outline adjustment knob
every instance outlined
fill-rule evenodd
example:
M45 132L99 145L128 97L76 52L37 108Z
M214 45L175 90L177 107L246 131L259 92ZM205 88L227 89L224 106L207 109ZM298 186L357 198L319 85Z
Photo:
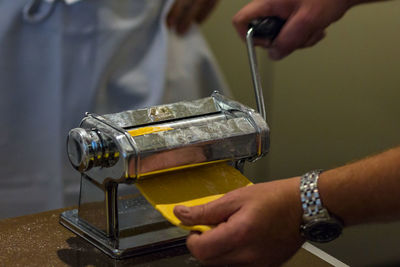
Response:
M97 132L92 130L89 130L81 128L77 128L70 130L67 140L67 150L69 159L74 168L80 172L84 172L91 169L93 166L97 166L101 165L101 161L103 152L104 151L102 141Z

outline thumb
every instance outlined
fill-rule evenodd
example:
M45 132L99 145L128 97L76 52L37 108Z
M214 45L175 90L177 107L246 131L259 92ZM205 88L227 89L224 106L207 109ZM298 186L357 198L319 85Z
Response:
M230 216L240 209L240 205L236 198L230 197L232 196L228 194L216 200L203 205L196 206L190 207L178 205L174 208L174 213L181 221L185 225L216 225L227 220Z

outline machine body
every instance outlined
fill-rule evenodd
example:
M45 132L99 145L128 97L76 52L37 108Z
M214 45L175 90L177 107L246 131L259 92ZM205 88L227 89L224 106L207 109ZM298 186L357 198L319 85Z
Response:
M214 92L212 96L198 100L182 102L100 116L87 113L79 127L71 130L67 141L68 155L71 163L81 174L81 189L79 203L79 209L65 212L61 216L61 223L92 243L112 257L121 258L178 245L183 243L187 232L171 225L142 197L134 185L138 179L148 179L161 173L224 161L241 170L245 161L254 161L267 153L269 146L269 128L262 116L254 110Z

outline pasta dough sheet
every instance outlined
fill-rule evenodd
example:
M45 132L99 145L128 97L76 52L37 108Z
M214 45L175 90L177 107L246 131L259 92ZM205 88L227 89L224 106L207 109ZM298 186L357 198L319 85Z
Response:
M173 210L176 205L194 206L208 203L219 198L228 192L241 187L253 184L236 169L224 163L219 163L167 173L162 174L146 179L138 180L136 185L147 200L169 221L173 224L184 229L203 232L211 229L214 226L206 225L199 225L189 226L183 225L179 219L174 215Z
M137 129L133 130L129 130L128 132L132 137L148 134L158 132L173 130L173 128L167 127L159 127L155 126L153 127L144 127Z

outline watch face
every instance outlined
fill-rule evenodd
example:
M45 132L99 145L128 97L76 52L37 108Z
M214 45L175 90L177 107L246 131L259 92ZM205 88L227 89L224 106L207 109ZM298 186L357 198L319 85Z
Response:
M340 222L334 219L328 220L316 220L306 224L302 228L302 232L304 237L308 240L316 242L328 242L333 240L337 238L341 234L343 226Z

